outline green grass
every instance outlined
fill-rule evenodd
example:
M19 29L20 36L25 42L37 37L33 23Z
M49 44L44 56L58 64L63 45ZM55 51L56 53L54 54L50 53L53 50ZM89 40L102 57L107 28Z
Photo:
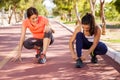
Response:
M113 28L111 29L119 28L120 30L120 24L116 24L112 25L106 25L106 28Z
M75 21L63 21L64 24L75 24Z
M113 24L106 24L106 28L111 29L120 29L120 24L114 24L114 21ZM61 21L65 24L75 24L75 21L70 21L72 22L68 21Z
M105 41L113 43L120 43L120 39L113 39L109 40L105 40Z

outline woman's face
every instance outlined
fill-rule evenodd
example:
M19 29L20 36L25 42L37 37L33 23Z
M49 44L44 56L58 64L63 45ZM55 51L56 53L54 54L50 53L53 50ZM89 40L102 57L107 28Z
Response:
M89 25L82 24L83 30L85 31L89 31L90 27Z
M38 15L33 14L29 19L31 23L37 23L38 19Z

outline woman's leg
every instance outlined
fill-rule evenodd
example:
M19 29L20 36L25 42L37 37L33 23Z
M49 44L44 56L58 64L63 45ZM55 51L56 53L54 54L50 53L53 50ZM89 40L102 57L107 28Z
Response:
M77 32L76 39L76 50L78 59L77 59L76 63L76 67L79 68L83 67L83 64L81 58L80 58L82 54L82 49L84 48L85 49L89 49L91 45L91 44L85 37L83 33L79 32L78 34Z
M78 59L80 56L81 58L82 53L82 49L89 49L92 44L92 42L90 42L86 39L88 38L85 38L84 34L80 32L78 34L77 32L76 39L76 50Z
M99 42L97 46L94 51L94 55L102 55L106 54L106 53L108 49L106 45L102 42Z
M94 51L93 52L92 54L91 52L91 58L92 56L91 61L93 63L97 63L98 61L97 57L95 56L98 55L102 55L106 54L107 50L108 50L106 45L104 43L100 42L99 42Z
M39 49L42 45L42 40L35 38L29 38L25 40L23 44L25 48L30 49ZM39 43L39 46L36 44Z
M46 38L47 37L45 34L45 38L47 39L44 40L44 39L30 38L25 40L23 44L25 48L30 49L39 49L43 47L43 43L46 43L44 44L46 49L46 46L47 46L51 45L53 42L54 40L52 35L49 40L49 38ZM48 45L45 44L50 44ZM49 36L48 35L48 37L49 37Z
M52 32L47 32L49 33L45 33L43 41L43 53L46 53L48 46L52 44L54 40L53 37Z
M46 32L43 40L43 50L41 54L40 53L40 58L38 60L39 63L44 64L46 61L46 53L48 46L52 44L53 42L53 37L51 32L48 32L47 34Z

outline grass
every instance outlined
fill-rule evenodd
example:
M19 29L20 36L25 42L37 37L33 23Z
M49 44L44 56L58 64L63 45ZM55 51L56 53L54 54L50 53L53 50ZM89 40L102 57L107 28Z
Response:
M106 25L106 28L111 29L120 29L120 23L113 22L111 23L108 22ZM75 21L70 21L72 22L68 21L61 21L65 24L75 24Z
M108 24L107 23L106 28L114 29L118 29L119 28L120 30L120 24L113 24L115 25L110 24L112 25Z
M108 40L105 40L105 41L113 43L120 43L120 39L112 39Z
M70 21L72 22L68 21L65 21L62 23L67 24L75 24L75 21Z

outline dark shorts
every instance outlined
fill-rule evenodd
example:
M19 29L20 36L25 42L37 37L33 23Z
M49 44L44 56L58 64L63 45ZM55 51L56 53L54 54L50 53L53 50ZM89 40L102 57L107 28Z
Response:
M43 39L33 38L29 38L25 40L23 44L25 48L29 49L33 49L35 47L33 46L38 46L43 47ZM53 36L51 32L48 32L47 34L46 32L44 38L48 38L52 41L50 41L50 46L54 41L54 40Z

